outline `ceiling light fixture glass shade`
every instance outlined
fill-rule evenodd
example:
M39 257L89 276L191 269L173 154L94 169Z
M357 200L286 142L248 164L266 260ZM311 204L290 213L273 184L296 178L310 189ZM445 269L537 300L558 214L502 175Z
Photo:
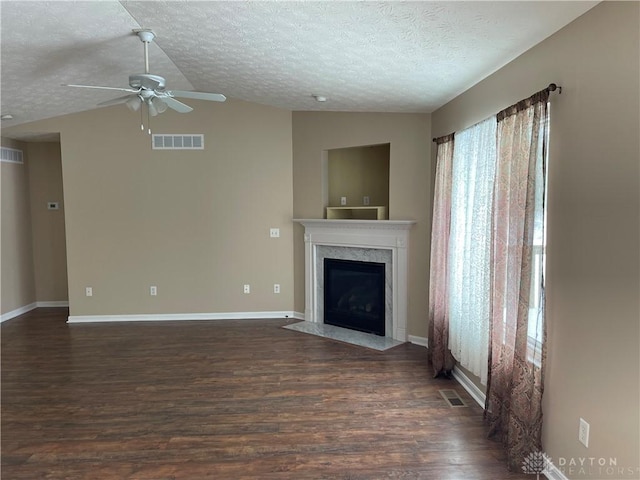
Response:
M141 100L138 96L133 96L125 102L126 105L130 110L134 112L139 110L141 106L142 101Z
M156 109L159 114L164 113L168 108L168 106L164 101L157 97L156 97L151 100L151 102Z
M152 117L154 117L158 115L158 111L152 100L147 100L147 104L149 113Z

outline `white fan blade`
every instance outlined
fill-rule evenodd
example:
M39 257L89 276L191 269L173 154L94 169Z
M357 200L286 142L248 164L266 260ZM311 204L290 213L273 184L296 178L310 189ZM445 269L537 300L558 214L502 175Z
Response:
M105 101L97 104L99 106L108 106L120 104L127 102L127 101L132 98L136 96L134 95L126 95L124 96Z
M83 88L98 89L111 90L128 92L133 93L137 93L141 90L136 90L129 88L112 87L100 86L79 85L75 84L62 84L62 86L71 87Z
M185 113L192 112L193 108L169 96L165 96L160 99L167 104L168 107L180 113Z
M227 99L225 96L221 94L201 92L172 90L165 93L172 97L187 98L212 101L223 102Z

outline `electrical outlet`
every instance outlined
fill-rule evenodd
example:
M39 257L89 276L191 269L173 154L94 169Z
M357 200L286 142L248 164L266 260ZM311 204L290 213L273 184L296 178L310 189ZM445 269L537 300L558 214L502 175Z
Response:
M250 292L250 286L249 284L245 284L244 287L243 292L244 290L244 294L249 294Z
M85 290L85 295L88 297L92 297L93 294L92 287L86 287Z
M589 430L590 426L589 425L584 419L580 418L579 425L579 433L578 438L581 443L586 447L588 447L589 439Z
M271 228L270 231L270 237L273 238L279 238L280 236L280 232L279 228Z
M150 286L150 295L153 296L157 296L157 286Z
M340 198L340 202L341 206L346 206L347 204L347 197L345 196Z
M363 196L363 205L366 206L370 205L370 197L368 196Z
M274 284L273 289L274 294L279 294L280 292L280 285L278 284Z

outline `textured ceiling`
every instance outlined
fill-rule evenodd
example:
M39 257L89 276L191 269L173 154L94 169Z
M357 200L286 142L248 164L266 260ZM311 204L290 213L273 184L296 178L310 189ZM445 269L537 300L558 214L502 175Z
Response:
M222 93L229 97L295 110L406 112L431 112L585 12L599 2L501 2L300 2L188 1L184 2L110 1L89 2L54 1L50 2L0 1L1 31L1 112L13 114L14 120L2 122L3 127L93 108L98 103L120 95L116 92L61 87L63 82L126 87L129 74L143 72L143 47L131 29L151 27L158 36L150 49L151 72L165 76L169 89L195 90ZM312 93L329 97L326 103L315 102Z

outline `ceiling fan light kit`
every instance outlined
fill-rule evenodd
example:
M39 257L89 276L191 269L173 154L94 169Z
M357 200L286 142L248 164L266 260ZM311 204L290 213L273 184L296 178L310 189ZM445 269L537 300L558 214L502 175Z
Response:
M64 85L70 87L87 88L122 91L129 93L127 95L100 103L101 106L114 105L124 103L131 111L135 112L141 109L142 104L147 105L147 114L152 117L164 112L170 108L179 113L186 113L191 112L193 108L175 99L177 98L186 98L210 101L223 102L227 99L223 94L190 91L166 90L166 82L163 76L150 73L148 53L148 45L155 39L155 33L149 29L134 29L133 31L139 38L144 46L145 73L129 75L129 88L71 84ZM144 125L140 126L144 131Z
M137 96L130 96L126 101L125 103L128 108L133 112L137 112L141 107L142 103L141 99Z
M160 99L156 97L151 100L151 103L155 108L159 114L164 113L168 108L168 104Z

